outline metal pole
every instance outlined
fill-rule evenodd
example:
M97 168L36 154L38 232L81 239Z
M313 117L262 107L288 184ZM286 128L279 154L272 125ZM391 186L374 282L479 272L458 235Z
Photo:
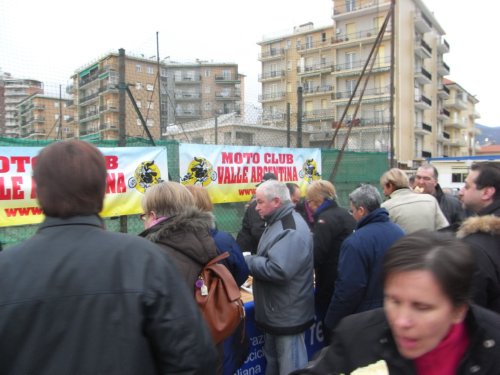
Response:
M62 135L63 117L62 108L63 104L62 97L62 85L59 85L59 128L57 138L62 140Z
M118 86L119 92L119 132L118 147L126 147L126 112L125 108L126 100L125 93L126 89L125 74L125 60L126 58L124 49L120 47L119 52L118 66L119 80ZM120 232L124 233L128 233L128 225L127 216L120 216Z
M159 32L156 32L157 55L157 66L158 88L158 101L159 123L160 135L160 139L163 138L163 131L164 133L162 118L162 113L161 86L161 79L160 68L161 70L160 64L159 43Z
M286 110L286 115L287 133L287 147L290 147L291 141L291 125L290 127L291 121L290 122L291 112L291 108L290 103L287 103Z
M394 83L395 71L395 62L394 64L395 56L395 31L396 27L395 16L395 0L392 0L391 7L391 24L392 28L391 33L391 52L390 85L390 143L390 167L395 168L394 149L394 105L395 87Z
M214 142L216 146L218 143L218 117L216 113L215 115L214 120L214 128L215 136L214 138L215 142Z
M300 85L297 89L297 146L298 148L302 147L302 113L303 113L302 109L303 93L303 89Z

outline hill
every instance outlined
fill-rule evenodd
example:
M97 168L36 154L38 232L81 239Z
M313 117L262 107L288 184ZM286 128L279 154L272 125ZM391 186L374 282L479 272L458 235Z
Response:
M476 136L476 141L479 145L492 144L496 144L500 145L500 127L491 127L478 124L474 126L481 131L481 134L477 135Z

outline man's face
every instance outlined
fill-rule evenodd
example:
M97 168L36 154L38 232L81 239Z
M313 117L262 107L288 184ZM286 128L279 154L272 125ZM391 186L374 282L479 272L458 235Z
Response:
M353 217L357 222L361 220L365 215L365 210L362 206L358 208L355 207L351 201L350 204L350 211Z
M461 189L459 194L462 202L465 208L470 210L474 212L477 212L487 205L490 202L485 202L484 197L484 189L478 189L475 182L480 172L476 170L472 170L468 175L465 181L464 185Z
M257 189L256 194L256 200L257 204L256 206L256 210L261 218L264 218L270 215L280 206L280 202L279 198L274 198L271 200L267 200L267 199L263 192Z
M431 194L435 194L435 188L437 184L437 180L434 178L434 174L432 169L424 168L420 167L422 168L418 168L415 178L415 185L423 189L423 193Z

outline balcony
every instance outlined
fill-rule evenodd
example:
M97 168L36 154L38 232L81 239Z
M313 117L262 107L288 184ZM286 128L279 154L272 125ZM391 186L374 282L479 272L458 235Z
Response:
M315 75L323 73L331 73L334 67L334 64L330 62L324 62L326 63L314 64L297 68L297 72L302 76L308 76Z
M358 0L356 1L351 1L335 2L335 6L333 12L332 18L337 21L344 19L366 15L372 14L376 14L380 12L385 12L389 9L390 5L390 1L386 0Z
M346 34L339 32L332 38L332 43L338 48L342 48L354 46L367 45L371 46L376 38L379 31L378 29L369 29L352 33ZM388 27L385 32L382 40L389 40L392 30ZM338 32L342 29L337 29Z
M241 96L239 91L235 90L234 92L222 91L216 92L215 95L215 99L218 100L236 101L241 99Z
M303 120L307 122L317 121L322 120L330 120L334 118L335 113L334 109L317 109L319 110L304 111L303 114Z
M455 95L444 101L444 103L445 107L453 109L460 111L460 110L464 110L467 108L467 104L466 99L461 95Z
M219 84L238 84L242 82L240 80L236 78L232 78L231 76L215 76L215 82Z
M265 81L269 81L279 79L283 77L285 77L285 71L283 70L274 70L276 71L271 71L261 74L260 73L258 78L259 82Z
M421 42L416 42L415 50L415 54L423 59L430 58L432 57L432 49L423 39L419 41Z
M432 105L432 101L430 99L423 95L421 95L415 97L415 108L422 110L427 110L431 109Z
M420 11L416 11L415 13L414 20L415 29L419 31L421 33L426 33L431 31L432 29L432 24L430 20L421 12Z
M477 119L481 117L480 113L475 109L469 114L469 116L472 120Z
M460 138L454 138L450 140L450 146L457 147L466 147L467 145L466 141L464 139Z
M444 99L448 99L450 95L450 91L448 87L446 85L442 84L441 84L439 88L437 93L439 98Z
M450 73L450 69L448 65L443 61L439 61L437 65L437 72L442 76L449 75Z
M450 47L447 41L442 37L441 37L437 44L437 49L439 53L448 53L450 49Z
M428 124L424 123L416 123L415 126L414 130L415 134L422 135L427 135L432 133L432 126Z
M199 84L201 81L201 76L197 75L198 76L176 76L174 77L174 81L176 85L181 84Z
M376 88L366 89L363 96L362 103L367 104L371 103L386 102L390 100L390 91L389 87L384 87L382 88ZM347 104L348 99L351 97L352 93L351 91L346 91L342 92L336 92L335 95L332 95L332 100L338 105L343 105ZM354 100L360 96L360 90L358 90L354 96Z
M311 87L305 87L303 91L303 95L305 96L320 95L327 93L331 93L334 89L332 85L321 85L316 86L312 85Z
M201 100L201 93L197 92L184 92L180 91L182 92L176 92L175 91L174 96L177 101L197 101Z
M284 91L282 91L280 92L267 93L265 94L259 95L259 100L260 102L277 101L283 100L286 96L286 92Z
M80 97L79 104L81 106L86 105L90 102L95 100L98 98L99 92L95 92L91 94L90 94Z
M118 123L114 122L106 122L108 123L104 123L99 126L99 130L103 131L108 130L113 130L117 131L118 129Z
M99 107L99 110L103 112L111 111L112 112L118 112L118 105L115 103L110 103L103 105Z
M356 76L360 75L363 68L367 60L358 60L356 61L350 62L334 65L332 68L332 74L336 77L341 77ZM386 72L390 70L390 57L385 58L381 58L376 60L373 66L372 73Z
M196 109L179 109L175 111L175 116L179 118L197 118L201 116L201 111Z
M460 117L455 113L455 114L446 121L445 126L447 127L451 127L457 129L464 129L468 126L467 125L464 119Z
M300 45L296 48L299 53L306 53L316 51L322 48L328 48L332 47L332 43L333 44L331 39L327 38L327 39L316 41L312 41L307 43L303 45Z
M442 109L438 110L437 117L438 119L443 120L448 120L450 116L450 112L446 109L444 108L440 108Z
M429 84L432 82L432 74L422 67L422 68L416 70L415 75L415 80L422 85Z
M272 48L267 51L258 54L258 60L262 61L283 58L285 55L285 50L282 48Z
M446 132L443 132L438 134L438 141L443 142L445 144L449 144L450 142L450 134Z

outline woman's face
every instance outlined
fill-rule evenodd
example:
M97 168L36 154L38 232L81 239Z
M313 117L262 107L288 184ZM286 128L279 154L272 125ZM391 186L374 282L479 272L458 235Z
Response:
M400 354L405 358L414 359L419 357L435 348L447 335L452 325L461 322L464 318L467 310L467 306L456 307L445 293L436 279L430 271L424 270L396 272L387 277L384 288L385 295L384 308L390 327Z

